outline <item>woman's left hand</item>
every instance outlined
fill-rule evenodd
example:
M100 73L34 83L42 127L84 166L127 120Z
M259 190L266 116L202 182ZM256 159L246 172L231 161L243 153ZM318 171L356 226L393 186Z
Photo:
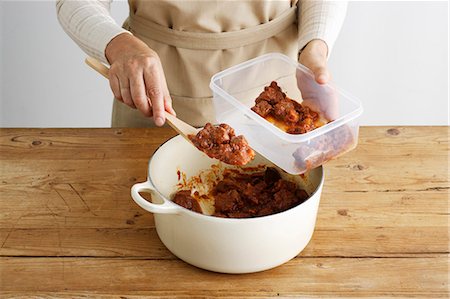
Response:
M301 71L297 71L297 84L302 94L303 102L305 105L316 111L320 112L329 120L335 120L338 116L338 98L334 88L327 84L330 80L330 76L327 65L327 60L328 48L325 42L321 40L311 40L302 51L299 57L299 62L308 68L314 74L312 76Z

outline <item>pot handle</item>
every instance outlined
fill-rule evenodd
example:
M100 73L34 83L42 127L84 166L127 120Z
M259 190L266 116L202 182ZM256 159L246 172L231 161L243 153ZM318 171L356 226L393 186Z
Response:
M170 203L158 193L152 184L148 180L142 183L138 183L132 186L131 191L131 195L134 201L142 208L150 212L158 214L178 214L180 210L177 206L175 206ZM156 196L163 200L163 204L155 204L148 201L142 197L142 196L138 193L142 191L146 191L152 195L152 196Z

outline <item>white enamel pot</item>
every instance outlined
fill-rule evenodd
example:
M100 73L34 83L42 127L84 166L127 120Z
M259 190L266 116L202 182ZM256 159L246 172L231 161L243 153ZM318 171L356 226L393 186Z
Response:
M178 179L177 171L181 170L189 178L217 163L199 151L180 136L176 136L165 143L156 151L149 162L148 177L146 182L135 184L131 190L132 197L139 206L148 211L154 213L155 225L159 237L166 247L175 255L186 262L200 268L223 273L247 273L260 271L272 268L282 264L297 256L306 246L310 240L314 230L323 183L323 171L322 167L314 169L305 177L282 174L285 178L297 181L311 195L309 199L301 204L284 212L262 217L239 219L222 218L204 215L190 211L170 201L171 196L176 190ZM258 155L250 165L266 164L272 166L270 162ZM145 200L138 192L149 192L152 197L152 202Z

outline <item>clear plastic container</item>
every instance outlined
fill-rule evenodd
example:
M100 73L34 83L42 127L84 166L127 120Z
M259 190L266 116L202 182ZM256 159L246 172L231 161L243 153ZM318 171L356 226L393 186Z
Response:
M227 123L235 129L236 133L244 135L253 149L287 172L293 174L300 174L317 167L329 160L345 153L356 147L358 141L359 125L358 119L363 110L360 101L341 90L328 84L320 85L316 83L311 72L307 68L288 57L278 53L270 53L237 65L218 73L212 77L210 87L213 92L216 116L219 123ZM255 100L258 96L272 81L276 81L289 98L309 106L326 118L332 121L314 130L304 134L290 134L285 132L266 120L250 109L255 104ZM302 86L303 97L298 87Z

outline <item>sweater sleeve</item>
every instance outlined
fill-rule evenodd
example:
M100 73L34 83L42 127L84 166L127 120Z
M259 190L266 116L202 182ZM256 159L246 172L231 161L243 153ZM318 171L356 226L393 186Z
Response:
M347 1L334 1L302 0L299 3L298 19L299 29L299 49L303 49L310 40L318 39L322 40L327 44L329 56L343 24L347 9Z
M110 13L110 5L113 0L57 0L56 4L57 16L60 23L65 32L76 42L85 53L105 63L108 63L105 54L106 47L111 40L118 35L125 32L130 33L118 25L112 17Z

